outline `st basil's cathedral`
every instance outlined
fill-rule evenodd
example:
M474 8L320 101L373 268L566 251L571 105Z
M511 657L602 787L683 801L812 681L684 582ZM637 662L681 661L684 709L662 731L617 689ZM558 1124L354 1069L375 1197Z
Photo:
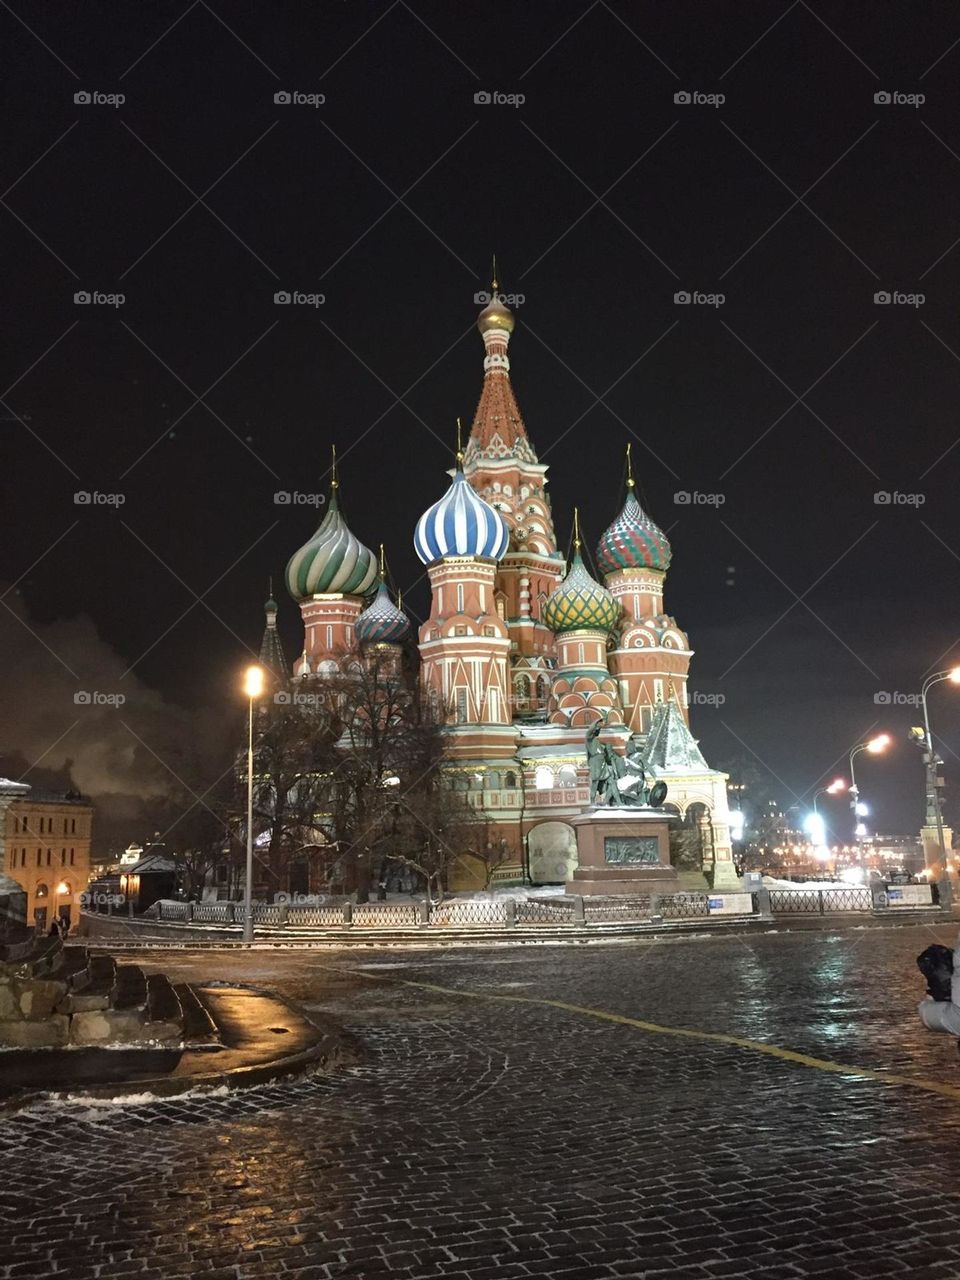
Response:
M492 299L477 316L485 351L482 389L471 429L448 488L415 524L412 542L430 580L431 608L417 635L420 691L444 727L450 784L486 816L490 838L500 850L494 884L566 882L577 865L576 839L569 821L591 802L584 745L586 727L602 719L602 739L620 753L639 750L648 773L666 782L684 852L678 863L685 888L722 890L740 887L732 861L726 775L709 767L690 731L687 686L691 650L687 636L663 607L663 588L672 553L666 535L640 506L629 467L625 502L595 548L596 579L583 559L577 521L571 562L558 550L544 464L538 460L513 391L508 351L516 320L493 284ZM284 580L303 617L304 644L293 675L309 683L337 670L343 654L373 646L400 669L401 650L411 642L411 622L391 597L378 558L346 525L335 480L317 532L289 559ZM261 659L279 673L283 660L276 628L276 603L269 600ZM482 888L483 876L466 855L450 888Z

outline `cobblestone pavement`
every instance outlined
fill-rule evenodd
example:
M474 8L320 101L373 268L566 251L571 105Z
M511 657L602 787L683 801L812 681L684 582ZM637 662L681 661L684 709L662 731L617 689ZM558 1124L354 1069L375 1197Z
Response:
M765 1277L960 1277L960 1070L953 1040L923 1032L914 1010L923 989L913 959L932 940L952 942L952 928L921 927L696 939L611 946L433 952L154 954L150 961L179 977L241 979L262 984L340 1019L367 1047L365 1062L338 1075L284 1082L229 1096L194 1096L155 1103L41 1106L0 1121L0 1276L225 1280L396 1277L460 1280ZM850 1065L850 1073L832 1073L729 1044L664 1035L547 1005L476 999L400 984L398 980L531 1000L557 1000L668 1025L732 1034ZM956 1098L855 1075L857 1065L958 1086Z

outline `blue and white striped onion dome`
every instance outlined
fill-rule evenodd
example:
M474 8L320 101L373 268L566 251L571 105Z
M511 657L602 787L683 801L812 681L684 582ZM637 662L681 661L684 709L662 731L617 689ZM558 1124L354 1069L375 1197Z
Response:
M401 643L410 631L410 623L405 614L392 602L385 583L381 580L377 593L373 600L358 617L355 628L357 640L362 644L381 643Z
M444 496L423 514L417 524L414 537L415 551L422 563L429 565L445 557L478 557L500 560L506 551L509 543L509 527L500 513L477 494L458 467L452 484Z
M286 585L291 596L299 603L317 594L340 594L364 596L370 593L378 578L378 564L374 553L360 542L348 528L339 509L336 488L331 494L325 515L312 538L291 557L286 569Z

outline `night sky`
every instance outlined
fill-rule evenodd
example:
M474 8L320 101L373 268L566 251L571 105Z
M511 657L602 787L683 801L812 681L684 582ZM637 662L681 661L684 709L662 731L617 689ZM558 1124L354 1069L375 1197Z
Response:
M298 612L281 587L282 568L319 519L313 507L274 504L274 491L325 492L331 442L342 456L342 501L354 533L374 548L382 540L411 612L423 616L429 593L411 542L415 519L445 489L457 414L471 421L483 377L475 301L496 251L504 290L523 295L510 352L514 385L535 448L548 464L557 535L566 546L575 503L591 546L621 505L625 443L632 445L641 501L674 544L665 605L692 638L691 691L726 700L693 708L694 729L711 764L762 761L785 805L802 802L862 735L884 728L898 735L888 759L863 758L859 781L880 828L917 829L924 792L919 755L902 736L919 713L894 701L960 654L960 538L956 516L960 381L960 12L950 3L548 3L474 6L432 3L27 3L0 4L3 77L2 448L3 609L0 613L0 764L33 782L67 766L93 792L163 792L172 750L236 725L239 671L259 641L267 576L273 573L288 656L301 645ZM960 787L960 703L948 684L931 695L949 785ZM75 706L74 690L126 691L123 709ZM274 305L279 290L324 294L323 306ZM74 504L78 490L125 496L122 507ZM74 305L79 290L124 295L123 305ZM123 105L73 102L76 92L126 95ZM274 102L276 92L326 95L323 105ZM675 303L679 291L725 297L721 305ZM474 102L477 93L525 96L522 104ZM876 304L878 291L925 299ZM678 491L724 499L677 504ZM878 92L926 101L874 102ZM875 503L878 490L911 500ZM675 102L676 93L726 99Z

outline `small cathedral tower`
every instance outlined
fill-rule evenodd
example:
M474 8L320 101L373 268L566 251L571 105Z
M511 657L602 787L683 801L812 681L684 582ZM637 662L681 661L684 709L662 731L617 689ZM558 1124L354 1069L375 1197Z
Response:
M510 642L507 626L497 611L494 593L497 565L508 547L509 531L505 519L476 493L463 475L462 455L458 450L455 476L446 494L421 517L415 529L414 546L419 559L427 566L432 595L430 616L420 629L421 679L424 695L447 727L452 758L495 759L511 756L515 749L508 671Z
M610 672L617 680L626 723L632 732L642 734L648 732L655 707L674 697L684 718L688 718L686 683L691 653L687 636L679 628L675 620L663 612L663 582L670 563L671 549L665 534L643 511L636 497L629 444L627 448L627 494L622 510L604 534L597 548L597 564L607 588L621 607L622 615L609 658Z
M291 557L286 570L286 582L289 593L300 606L305 632L304 655L298 660L296 674L321 674L335 671L339 657L356 649L355 627L367 597L378 581L378 566L374 554L355 537L347 526L339 506L339 486L334 458L330 493L324 517L312 538Z

